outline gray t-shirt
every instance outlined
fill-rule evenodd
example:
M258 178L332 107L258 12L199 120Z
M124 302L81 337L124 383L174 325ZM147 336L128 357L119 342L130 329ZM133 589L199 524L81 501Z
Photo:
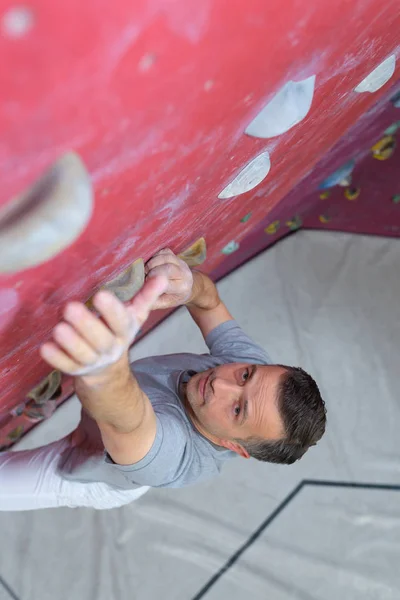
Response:
M186 353L151 357L133 362L131 366L141 388L149 398L155 412L157 424L156 437L150 450L143 459L132 465L116 465L105 451L93 453L93 448L87 450L79 448L66 451L60 464L60 472L65 478L80 481L102 481L114 487L129 489L141 486L162 487L181 487L211 478L219 473L225 461L238 455L230 451L215 445L197 431L186 413L183 403L181 384L186 382L194 374L222 364L240 362L255 364L270 364L270 360L266 352L246 335L235 321L231 320L216 327L205 340L211 353L201 355Z

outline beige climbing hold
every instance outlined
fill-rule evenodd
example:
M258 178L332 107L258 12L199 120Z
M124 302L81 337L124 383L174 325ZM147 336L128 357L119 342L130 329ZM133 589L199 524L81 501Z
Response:
M145 274L143 259L140 258L133 263L126 269L114 278L102 286L101 286L100 290L106 290L111 292L116 295L119 300L123 302L127 302L131 300L144 284ZM85 303L86 307L92 310L94 309L93 302L94 294Z
M60 371L54 370L46 377L35 387L27 394L27 397L35 401L38 405L45 404L49 400L61 395L61 381L62 375Z
M207 253L206 242L203 236L193 244L184 251L177 256L186 263L191 268L199 265L203 263L206 259Z
M92 213L93 197L91 183L86 169L81 160L76 154L71 152L66 154L53 164L47 172L26 191L0 208L0 273L14 272L38 265L54 257L77 239L88 224Z
M145 276L144 265L143 259L140 258L131 265L116 277L109 282L103 285L101 289L110 291L115 294L120 301L127 302L133 298L143 285Z

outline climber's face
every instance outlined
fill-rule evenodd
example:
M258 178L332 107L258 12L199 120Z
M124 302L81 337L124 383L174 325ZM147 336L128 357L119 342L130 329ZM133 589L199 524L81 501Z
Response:
M281 377L286 371L284 367L273 365L255 365L243 363L232 363L213 368L193 376L186 385L186 407L193 423L200 433L216 444L228 448L248 458L248 454L237 440L253 437L269 440L278 440L284 437L284 428L277 404L278 390Z

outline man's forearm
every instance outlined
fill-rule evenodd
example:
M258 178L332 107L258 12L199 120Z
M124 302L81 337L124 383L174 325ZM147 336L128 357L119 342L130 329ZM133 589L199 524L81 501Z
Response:
M206 310L210 310L216 307L220 302L219 294L215 285L208 276L198 271L193 271L193 285L192 294L189 300L185 304L188 308L195 307Z
M140 426L144 417L145 405L143 395L138 383L129 366L128 356L124 358L103 374L80 377L75 378L75 390L83 406L93 419L97 421L98 425L110 427L122 433L130 433Z

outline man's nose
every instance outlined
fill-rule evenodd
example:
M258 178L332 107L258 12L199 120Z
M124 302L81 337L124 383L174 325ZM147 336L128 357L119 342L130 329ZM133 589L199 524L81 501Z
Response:
M225 395L228 393L234 393L237 389L237 383L234 381L226 379L220 377L216 377L213 382L212 385L215 395L219 396L220 394Z

